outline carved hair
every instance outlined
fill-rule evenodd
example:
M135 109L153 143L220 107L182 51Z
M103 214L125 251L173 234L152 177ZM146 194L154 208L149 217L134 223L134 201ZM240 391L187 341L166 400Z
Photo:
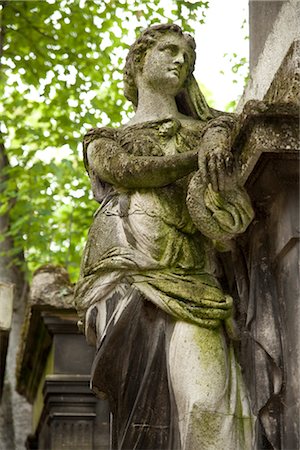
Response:
M147 51L153 47L164 33L175 33L183 37L192 50L194 55L193 61L190 67L190 72L188 76L183 89L176 97L177 106L179 111L185 114L201 120L208 120L218 115L216 111L209 107L193 75L195 61L195 53L196 44L192 36L187 33L183 33L182 29L178 25L170 23L171 24L161 24L152 26L143 31L140 36L131 47L127 56L124 71L124 95L136 108L138 101L138 91L135 79L137 72L142 69Z

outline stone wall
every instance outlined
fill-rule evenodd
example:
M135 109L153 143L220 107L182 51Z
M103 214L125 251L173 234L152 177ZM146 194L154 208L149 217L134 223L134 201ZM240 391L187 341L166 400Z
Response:
M251 37L250 46L250 69L253 69L257 65L259 57L263 50L267 39L273 28L275 22L285 1L275 0L269 1L249 0L249 24L250 28L249 32Z
M243 248L247 258L248 276L251 281L246 305L244 309L247 313L247 324L241 358L251 394L253 407L258 417L257 448L262 449L276 448L289 449L299 448L299 388L300 353L299 338L300 334L299 275L299 101L300 75L300 40L299 35L300 2L295 0L279 1L259 1L251 0L249 5L250 13L250 80L236 110L242 113L241 119L245 128L250 127L245 138L240 162L246 161L244 171L247 188L255 207L256 219L239 245ZM257 102L246 103L254 98ZM249 116L245 116L247 109Z
M299 26L300 8L300 1L288 0L283 2L275 1L250 1L250 80L238 105L237 111L240 112L247 101L253 99L262 100L267 93L276 75L286 56L291 49L300 38ZM266 35L268 29L270 34Z

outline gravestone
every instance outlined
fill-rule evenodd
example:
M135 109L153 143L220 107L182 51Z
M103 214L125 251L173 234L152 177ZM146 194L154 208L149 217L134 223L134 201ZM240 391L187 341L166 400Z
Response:
M140 85L138 113L127 128L94 130L85 137L86 162L96 199L103 205L95 217L83 263L82 277L77 287L76 297L81 323L87 338L97 349L96 357L79 333L72 289L63 270L49 266L37 272L24 327L22 344L18 361L18 390L34 404L32 434L27 441L27 448L145 449L248 448L297 448L299 444L299 270L299 149L298 136L299 46L296 29L297 2L251 2L251 79L238 108L239 116L221 114L209 107L191 75L194 41L186 35L184 49L170 69L169 88L166 95L166 83L155 82L162 99L141 96L147 80L131 70L130 65L143 61L145 48L152 48L153 38L150 32L145 42L137 41L137 52L131 52L125 75L126 96L138 107L136 83ZM228 439L228 416L234 425L237 415L233 408L226 411L226 420L215 420L214 414L203 417L203 392L212 406L221 389L231 408L234 402L221 378L224 361L231 364L231 374L240 383L235 401L241 400L246 443L241 444L242 433L237 432L235 443ZM164 37L159 43L159 52L173 54L181 42ZM153 202L162 207L156 215L152 198L144 193L157 189L161 192L172 183L176 188ZM155 78L165 70L161 59L153 56L148 74ZM240 209L239 220L231 202L234 194L222 195L232 183L231 174L237 175L233 188L239 200L233 206ZM206 386L193 390L204 361ZM253 31L268 12L268 23L262 36ZM194 173L201 169L201 164L206 166L209 188ZM108 162L96 146L97 139L113 157ZM190 79L175 96L177 81L186 76ZM152 151L153 170L147 176L146 161ZM158 157L168 161L163 171L157 162ZM212 159L207 155L217 147L221 152ZM130 165L131 157L140 158L141 165ZM189 212L183 206L189 188ZM225 338L222 354L217 336ZM201 263L205 277L197 272ZM164 222L157 233L157 220ZM157 254L144 252L150 246ZM97 398L89 389L89 378ZM142 198L131 194L141 190ZM199 232L206 236L198 243ZM186 177L191 172L194 185ZM115 152L115 141L122 148ZM169 35L167 26L162 35Z
M67 450L92 450L96 448L100 450L107 450L109 439L109 416L106 403L95 398L89 387L89 373L94 354L93 348L87 346L83 336L79 332L77 325L77 315L73 305L73 288L69 281L67 273L62 267L49 265L41 267L35 274L31 286L31 293L22 332L22 343L19 350L17 370L17 390L33 405L32 424L32 434L28 436L26 445L28 449Z
M297 398L299 387L295 374L299 371L299 349L295 336L299 334L297 294L300 280L296 276L298 239L296 210L299 188L298 109L295 95L297 83L296 42L290 42L290 47L262 99L247 102L238 117L210 109L192 76L194 41L174 25L159 25L147 29L130 49L125 66L125 94L136 108L136 115L120 129L104 128L91 130L84 139L85 165L91 180L94 196L101 205L92 224L83 258L81 275L75 294L81 325L89 342L95 345L96 353L91 374L91 381L94 393L108 397L113 417L112 448L169 449L224 448L292 448L298 445ZM293 5L280 5L274 14L272 31L282 28L282 21L293 9ZM225 339L225 353L220 352L217 335ZM232 380L238 380L234 398L226 396L233 391ZM222 367L230 367L230 374L222 378ZM213 254L219 271L211 268ZM230 406L240 402L240 413ZM228 434L228 427L237 431L233 436ZM222 401L226 399L228 409L223 409ZM242 366L241 373L234 354ZM243 379L250 394L244 389Z

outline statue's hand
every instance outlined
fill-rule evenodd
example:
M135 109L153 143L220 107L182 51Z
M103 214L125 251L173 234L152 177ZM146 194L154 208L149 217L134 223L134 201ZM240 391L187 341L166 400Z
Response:
M199 153L199 169L204 180L206 185L210 184L215 192L222 191L232 188L235 180L234 181L233 171L234 165L233 156L230 150L225 149L224 146L220 146L209 151L202 152L201 150Z

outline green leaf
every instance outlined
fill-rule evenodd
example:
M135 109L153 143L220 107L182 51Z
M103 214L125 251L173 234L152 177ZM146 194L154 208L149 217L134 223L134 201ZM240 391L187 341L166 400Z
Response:
M138 0L131 2L117 0L106 2L98 0L81 2L73 1L53 2L33 0L5 1L0 24L5 28L5 40L3 44L4 63L0 69L1 118L6 131L1 135L11 166L2 172L9 179L0 197L0 215L9 212L11 224L9 233L14 240L14 256L24 249L27 265L31 271L46 262L66 264L74 281L78 275L81 255L94 210L99 206L92 199L90 183L83 165L81 140L88 128L109 122L110 126L119 126L124 110L129 116L134 110L124 97L120 87L120 80L112 79L111 72L121 73L124 60L124 51L129 45L126 36L133 30L136 34L148 24L175 21L186 30L192 30L196 20L202 22L209 2L172 1L172 8L164 8L159 0ZM93 98L87 96L92 91L96 94ZM136 22L136 30L131 28Z

